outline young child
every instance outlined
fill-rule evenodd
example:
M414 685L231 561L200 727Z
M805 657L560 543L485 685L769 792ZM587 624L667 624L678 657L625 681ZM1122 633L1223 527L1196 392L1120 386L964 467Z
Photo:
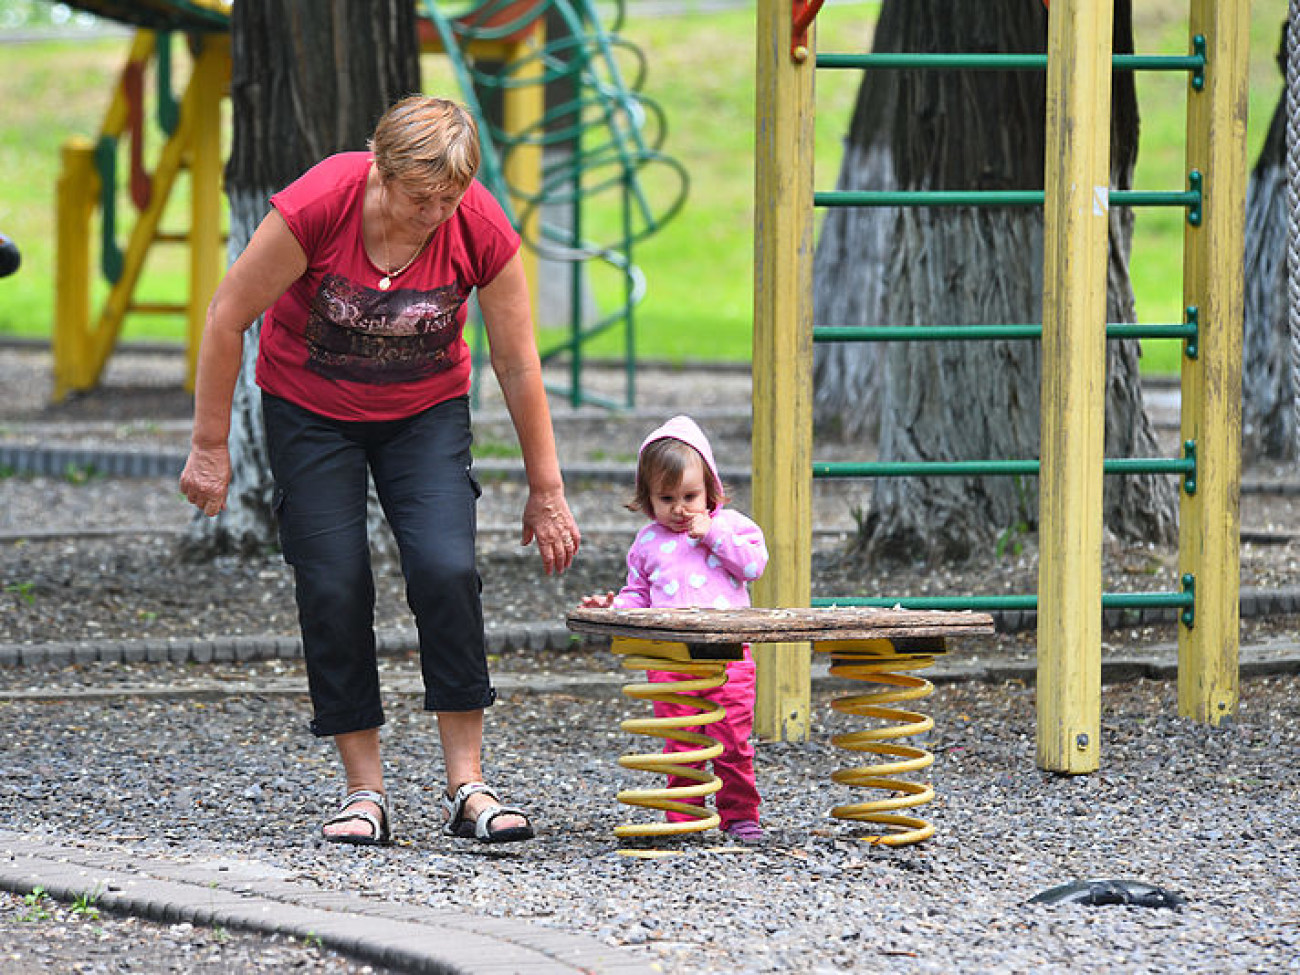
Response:
M636 535L627 556L627 583L619 592L586 596L582 606L631 608L646 607L749 607L747 584L761 575L769 559L762 531L750 518L723 506L727 500L707 438L693 419L679 414L651 433L640 447L634 497L627 508L644 512L652 521ZM727 684L702 694L726 707L726 719L700 729L722 743L724 751L711 762L722 786L714 797L723 830L742 843L759 843L764 835L757 818L760 802L753 765L752 731L756 673L748 644L744 645L744 659L727 663ZM655 702L654 709L659 718L696 712L679 706ZM685 751L691 747L668 739L664 752ZM648 679L659 682L675 679L673 674L651 671ZM681 777L669 776L669 787L692 784ZM669 811L668 819L679 822L690 817Z

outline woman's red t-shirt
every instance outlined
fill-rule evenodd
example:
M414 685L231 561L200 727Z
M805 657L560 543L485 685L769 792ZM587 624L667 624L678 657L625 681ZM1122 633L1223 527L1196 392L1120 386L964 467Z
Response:
M377 287L384 272L367 257L362 238L362 207L372 155L367 152L348 152L329 157L270 199L307 255L307 270L267 311L261 328L256 377L261 389L322 415L344 420L379 421L407 417L469 390L472 360L463 333L471 289L491 282L518 250L520 239L497 202L481 184L473 182L452 217L438 228L421 254L386 292Z

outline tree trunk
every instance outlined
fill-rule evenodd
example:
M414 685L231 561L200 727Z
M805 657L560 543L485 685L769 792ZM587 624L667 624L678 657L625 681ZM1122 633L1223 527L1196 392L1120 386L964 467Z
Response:
M382 113L398 98L420 91L419 52L414 5L407 0L265 0L234 4L231 16L233 143L226 171L226 188L230 206L229 258L237 257L269 209L269 197L332 152L362 149ZM260 320L246 333L243 365L234 398L230 442L232 476L227 509L214 520L197 514L186 535L183 548L190 556L259 552L275 544L275 520L271 505L273 487L267 459L259 395L253 376Z
M1293 460L1297 455L1294 405L1297 393L1291 372L1287 257L1289 232L1286 160L1286 91L1284 85L1265 141L1247 186L1244 271L1243 398L1243 455L1248 459ZM1285 78L1285 30L1278 60Z
M864 208L834 207L826 211L815 250L813 290L813 320L818 326L839 327L906 324L885 318L886 272L899 213L895 207ZM837 436L849 441L874 442L878 435L881 345L867 342L841 342L817 345L814 350L814 421L818 436ZM867 70L863 73L835 190L848 192L896 190L897 186L890 143L889 121L897 114L900 71ZM902 5L886 4L877 23L873 48L877 53L896 52L901 39Z
M973 325L1041 322L1043 244L1041 210L1006 207L952 208L911 207L886 217L867 208L829 214L816 265L816 295L831 297L859 319L825 318L831 303L816 312L818 324L881 324ZM1039 72L912 71L866 72L845 166L869 163L878 185L917 190L1041 189L1044 185L1045 75ZM879 351L880 459L896 461L1028 458L1039 457L1041 350L1038 342L939 342L893 343ZM885 560L966 559L1008 527L1037 524L1037 479L1004 477L880 478L856 548L861 556ZM885 0L874 49L917 52L1042 52L1046 42L1045 12L1037 0L992 0L976 5L950 0ZM1137 342L1108 343L1107 450L1110 457L1155 454L1155 439L1142 404L1137 372ZM1109 529L1125 537L1172 542L1176 523L1173 483L1154 475L1107 479L1105 509ZM872 398L864 392L872 352L853 352L819 355L817 400L841 404L840 425L847 431L869 430L871 419L851 415ZM1114 78L1112 129L1112 186L1130 187L1137 142L1137 108L1131 73ZM1111 211L1108 320L1134 321L1134 302L1127 270L1132 230L1131 212ZM1115 50L1132 51L1130 3L1120 0L1116 8ZM864 242L869 254L886 252L887 260L854 269L849 240ZM851 221L866 221L869 230L845 230ZM866 365L844 366L851 356L861 356ZM853 385L838 389L840 378L853 377ZM853 174L845 174L840 185L853 185ZM830 418L824 408L819 417L824 429Z
M1165 475L1121 475L1105 477L1102 515L1107 531L1124 540L1172 544L1177 542L1178 480ZM1108 341L1107 347L1104 454L1108 457L1155 456L1162 451L1145 408L1139 371L1140 340ZM1134 72L1113 73L1112 89L1110 189L1131 189L1137 160L1140 128ZM1131 208L1110 207L1106 322L1130 323L1137 322L1136 303L1129 271L1135 216ZM1133 53L1132 0L1116 0L1112 48L1115 53Z

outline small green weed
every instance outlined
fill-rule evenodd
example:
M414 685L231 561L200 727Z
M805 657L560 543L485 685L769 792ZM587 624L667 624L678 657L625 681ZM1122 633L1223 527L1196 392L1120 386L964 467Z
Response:
M995 554L999 560L1009 555L1013 557L1021 555L1024 548L1024 538L1029 532L1030 528L1027 522L1021 519L1000 531L995 544Z
M20 917L20 921L27 922L41 921L50 919L51 915L47 907L49 900L44 887L38 885L29 893L23 897L23 902L27 909Z
M102 475L94 465L81 465L69 463L64 469L63 476L64 480L73 485L84 485L94 480L102 478Z
M866 506L856 502L851 505L850 511L850 515L855 524L856 535L859 539L866 535L870 513Z
M4 592L17 594L21 598L29 605L34 604L35 600L34 590L35 586L34 582L28 581L23 582L7 583L4 588Z
M1023 513L1030 510L1031 499L1029 495L1029 486L1025 478L1017 475L1012 479L1017 496L1019 513L1011 524L1000 532L995 543L996 558L1001 559L1008 555L1019 556L1024 551L1024 540L1032 530L1027 518Z
M99 920L100 913L96 905L102 892L98 885L93 891L85 892L78 895L74 900L70 910L72 914L92 920Z

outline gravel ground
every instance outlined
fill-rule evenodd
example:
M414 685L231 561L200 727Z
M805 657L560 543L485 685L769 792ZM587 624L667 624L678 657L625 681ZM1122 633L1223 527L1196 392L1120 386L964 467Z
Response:
M717 838L673 844L683 855L646 861L618 856L610 830L635 815L613 801L617 789L647 784L615 764L614 757L641 746L617 727L636 705L567 695L510 695L490 712L486 753L492 781L534 814L541 836L524 847L495 851L440 836L435 809L439 756L433 729L413 695L390 688L386 751L399 843L387 850L347 850L318 843L314 829L343 791L328 746L301 733L307 705L300 697L248 696L201 702L161 699L6 701L0 708L6 739L0 779L0 814L11 828L165 859L242 859L292 872L298 884L513 918L594 935L670 972L1262 972L1296 971L1300 962L1300 680L1289 677L1246 681L1240 720L1216 731L1176 718L1172 684L1138 682L1105 689L1101 772L1064 778L1034 769L1034 694L1028 687L966 683L941 686L922 708L937 720L929 745L938 757L931 778L939 797L926 811L939 831L927 844L892 850L856 842L857 829L826 819L828 805L857 795L828 781L847 756L826 745L828 732L844 727L819 693L812 743L762 745L757 763L770 842L742 854L710 851ZM1030 905L1030 897L1060 884L1099 877L1141 880L1185 895L1183 910ZM176 934L143 925L109 934L146 954ZM31 932L85 927L82 921L35 922Z
M1174 686L1142 681L1105 688L1101 772L1064 778L1034 768L1035 693L1021 684L943 684L921 709L934 716L934 839L899 851L859 843L857 830L826 818L830 804L858 798L828 777L850 761L826 741L843 723L819 691L812 742L761 745L757 762L771 842L747 853L717 852L710 839L674 844L682 855L644 861L618 856L610 829L633 815L612 800L619 788L646 785L613 758L644 746L617 728L639 705L572 694L510 694L489 713L487 761L492 781L533 812L542 835L518 850L488 850L439 835L435 799L441 765L436 737L411 688L415 664L404 654L383 660L389 712L385 744L399 843L388 850L350 850L319 844L314 831L343 791L329 747L305 734L306 699L270 688L304 686L296 661L217 665L102 665L0 671L0 815L13 830L169 859L236 857L293 871L301 883L431 906L445 905L593 934L671 972L1300 971L1300 679L1289 675L1244 681L1239 719L1214 730L1177 718ZM295 632L289 576L277 557L186 564L172 550L189 516L170 479L123 481L72 474L63 478L0 478L0 643ZM309 945L54 910L48 919L21 920L32 907L12 896L0 901L0 971L366 971ZM35 353L0 350L0 440L112 444L118 449L180 449L188 405L175 388L173 359L120 356L108 375L108 392L48 408L47 367ZM573 574L548 580L515 541L520 488L510 480L489 481L480 513L488 626L559 620L581 594L620 583L624 546L638 520L620 508L626 487L593 480L568 486L586 538ZM655 408L619 421L592 411L556 412L566 462L627 464L640 436L662 417L683 407L701 416L725 466L748 463L747 424L734 413L748 386L744 375L681 383L673 373L647 371L640 388L655 391ZM945 571L907 569L863 574L838 557L854 519L850 494L818 494L817 578L830 592L1033 591L1034 550ZM1245 496L1242 522L1269 542L1243 546L1243 585L1296 585L1295 494ZM1183 910L1028 905L1033 894L1074 879L1134 878L1183 893ZM1109 546L1107 588L1174 588L1176 562L1171 552ZM495 662L503 673L610 671L608 655L573 652L544 655L518 651ZM157 689L214 682L268 691L188 698L159 693L94 696L73 691L128 684ZM1175 639L1172 626L1108 629L1104 652L1126 652ZM380 626L407 625L394 568L380 563ZM1033 656L1032 632L964 642L957 652ZM1295 640L1296 619L1243 620L1243 639ZM475 429L480 445L506 439L505 425L490 398ZM1293 471L1253 471L1255 478L1285 480Z

